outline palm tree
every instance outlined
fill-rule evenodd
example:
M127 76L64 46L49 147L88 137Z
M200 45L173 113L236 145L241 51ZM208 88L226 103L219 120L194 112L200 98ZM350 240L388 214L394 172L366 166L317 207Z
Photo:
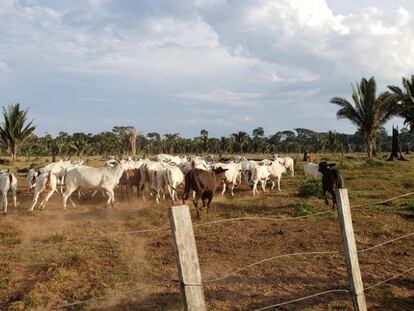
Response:
M7 110L3 105L3 123L0 127L0 139L2 144L6 146L8 151L11 156L13 161L15 161L18 153L22 146L29 140L35 129L35 126L32 125L33 121L28 122L28 110L21 110L19 102L16 104L12 104L7 107Z
M243 147L246 143L247 144L249 136L246 132L242 131L238 131L238 132L232 134L231 136L235 142L239 145L240 149L240 153L243 153Z
M357 126L361 133L365 144L365 148L369 158L376 154L376 139L379 131L388 120L393 116L397 114L398 103L397 102L398 97L394 94L387 92L383 92L377 98L376 91L376 82L373 76L368 80L362 77L360 84L352 85L352 94L353 104L343 98L335 97L330 100L330 103L340 106L340 108L336 114L339 119L348 119Z
M263 127L258 127L254 129L253 128L252 134L254 138L259 138L264 136L264 131Z
M326 141L328 148L331 152L336 152L340 149L341 145L340 138L336 131L329 131L326 140L328 141Z
M409 125L411 133L414 133L414 75L411 75L411 79L402 78L402 83L404 91L400 88L396 86L387 86L391 91L398 96L398 100L400 101L400 105L399 114L404 120L404 125Z

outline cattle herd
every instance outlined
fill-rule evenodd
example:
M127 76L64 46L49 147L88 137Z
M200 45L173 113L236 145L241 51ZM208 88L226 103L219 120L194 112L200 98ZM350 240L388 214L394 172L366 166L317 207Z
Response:
M115 202L114 188L118 187L123 195L130 196L136 188L137 195L145 200L149 198L159 202L169 196L173 204L178 201L178 187L183 185L184 189L182 198L184 203L191 193L197 216L200 216L199 202L201 198L202 207L207 207L207 213L216 190L220 187L222 196L228 188L231 196L234 196L234 188L244 182L251 190L253 196L257 194L259 184L264 193L269 183L272 190L277 184L278 190L281 191L280 183L283 174L289 172L294 177L294 160L290 157L280 157L274 154L272 158L259 161L248 160L240 156L236 156L224 162L215 162L212 156L200 157L176 156L164 154L158 154L155 160L144 159L134 160L130 158L126 160L120 160L113 158L107 161L103 167L86 166L82 160L71 161L65 160L51 163L40 169L29 168L26 179L28 184L29 191L34 191L33 201L28 211L33 211L40 197L40 209L44 209L51 196L56 192L61 194L63 209L67 209L67 200L75 207L72 194L76 192L79 198L87 196L92 197L100 192L107 200L107 204L113 206ZM336 189L343 187L343 179L335 164L320 162L319 164L311 163L304 164L304 171L305 177L322 177L323 190L327 205L326 192L333 194ZM10 190L13 195L13 203L16 208L17 179L11 172L2 172L0 176L0 187L3 210L7 213L7 194ZM335 198L332 205L335 207Z

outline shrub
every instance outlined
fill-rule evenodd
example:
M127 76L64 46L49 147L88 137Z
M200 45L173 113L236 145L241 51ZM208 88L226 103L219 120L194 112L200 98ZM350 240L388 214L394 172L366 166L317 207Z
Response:
M408 211L413 211L414 213L414 203L413 201L409 201L409 202L402 203L400 206L400 209Z
M298 193L299 197L306 197L315 196L319 198L323 198L322 187L322 182L320 178L310 178L305 180L300 184L299 191Z
M303 202L298 203L294 204L294 215L295 217L306 216L310 215L315 214L315 211L312 206Z

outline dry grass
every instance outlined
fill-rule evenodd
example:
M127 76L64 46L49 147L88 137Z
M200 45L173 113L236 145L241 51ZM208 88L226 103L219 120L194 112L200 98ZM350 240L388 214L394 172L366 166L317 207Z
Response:
M19 175L19 207L0 219L0 310L41 310L69 302L109 295L105 300L66 308L66 310L182 310L178 286L174 283L124 295L115 293L150 284L176 279L175 260L169 231L126 235L66 244L62 242L113 232L165 227L169 226L167 214L168 201L157 206L151 201L144 202L135 198L130 201L121 201L114 210L105 208L103 198L79 202L78 209L61 210L61 198L55 194L45 212L36 210L33 215L26 212L32 196L25 188L24 177ZM203 278L208 279L227 274L238 268L261 259L294 252L341 250L338 221L334 214L287 222L239 221L194 228ZM209 310L248 310L303 296L328 289L346 287L346 269L342 255L319 255L283 258L248 269L222 281L205 285L205 292ZM273 191L252 198L246 187L239 187L235 198L217 196L213 203L213 209L209 215L203 214L201 220L194 219L195 223L231 217L252 216L292 217L306 215L320 211L329 210L318 197L298 197L299 184L303 181L302 163L298 161L296 177L284 176L282 180L282 192ZM329 154L317 156L336 162L341 166L352 205L380 200L414 190L413 162L384 162L382 157L369 162L361 155L343 156ZM414 197L408 197L391 203L353 211L354 225L358 248L364 248L413 231ZM414 241L411 237L359 256L365 284L370 285L410 267L413 263ZM412 273L405 278L401 278L368 292L367 299L370 310L411 310L414 303L414 277ZM352 310L350 299L345 293L316 298L293 305L282 307L279 310ZM21 168L34 161L24 159L14 165ZM103 161L99 156L90 160L95 166ZM41 165L48 161L39 157L34 163ZM40 248L48 245L56 245L50 248Z

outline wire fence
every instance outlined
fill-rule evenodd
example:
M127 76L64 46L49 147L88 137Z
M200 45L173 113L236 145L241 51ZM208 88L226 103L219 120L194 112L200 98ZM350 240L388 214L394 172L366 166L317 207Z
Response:
M11 254L21 252L32 252L65 245L85 242L119 236L170 231L170 227L159 228L114 232L91 236L80 239L76 239L53 243L46 245L41 245L27 249L17 249L1 253L3 254ZM328 255L332 255L341 254L341 251L312 251L310 252L299 252L287 254L283 254L268 258L263 259L237 269L222 276L204 280L203 283L207 284L221 281L229 278L252 267L270 262L277 259L295 256ZM217 224L240 221L251 220L261 220L281 222L297 220L334 213L336 211L322 211L317 213L301 216L281 218L272 217L250 216L221 219L207 222L197 223L192 226L195 228L203 227ZM82 300L70 303L63 303L57 306L48 309L59 309L66 308L110 298L156 287L160 288L178 282L177 280L171 280L154 284L142 286L126 290L121 290L109 295ZM348 289L332 289L292 300L257 309L255 311L265 310L310 299L316 297L329 294L350 293ZM414 236L414 232L406 234L363 249L357 251L360 253L364 253L378 248L394 242ZM353 208L359 208L368 206L385 204L397 199L409 196L414 195L414 191L406 194L396 196L382 201L361 204L353 206ZM411 268L366 288L365 290L370 290L408 273L414 270L414 267Z
M53 243L49 245L41 245L29 248L19 250L19 249L2 252L0 254L4 255L17 253L20 252L33 252L50 248L71 244L80 243L88 241L96 240L125 235L131 235L136 234L169 231L171 227L164 227L162 228L146 229L116 232L100 234L100 235L91 236L79 239L74 239L61 242ZM289 217L282 218L274 217L252 216L247 216L221 219L207 222L197 223L192 226L195 228L203 227L217 224L226 223L230 222L252 220L259 221L261 220L278 222L299 220L324 215L336 213L333 209L329 211L323 211L301 216ZM410 192L405 194L399 195L382 201L365 203L353 206L352 208L355 209L368 206L379 205L385 204L397 199L414 195L414 192Z
M261 311L268 310L273 308L287 305L307 300L320 296L331 294L344 293L350 294L350 291L346 289L331 289L333 290L328 290L320 292L314 294L299 298L283 302L256 309L253 310L256 311ZM364 290L367 291L373 289L382 285L409 273L414 270L414 266L404 271L375 284L365 288Z

